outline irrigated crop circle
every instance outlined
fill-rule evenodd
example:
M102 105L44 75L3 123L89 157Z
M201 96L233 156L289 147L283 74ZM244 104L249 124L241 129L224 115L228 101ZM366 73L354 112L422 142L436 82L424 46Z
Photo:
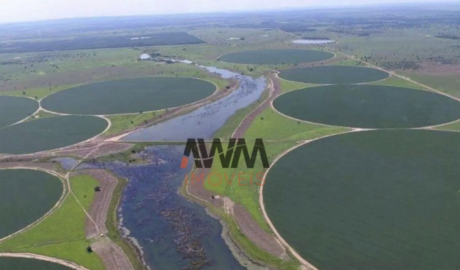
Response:
M85 85L58 92L49 96L42 101L42 105L45 109L57 112L70 114L101 115L113 114L134 113L142 111L151 111L181 106L201 100L213 94L216 90L216 86L209 82L202 80L190 78L168 77L148 77L146 78L139 78L108 81Z
M5 269L28 270L68 270L73 269L66 266L59 264L51 262L35 259L26 258L10 257L0 257L0 269Z
M296 68L282 71L279 76L284 79L294 81L316 84L349 84L369 82L381 80L389 77L389 73L376 69L363 67L347 66L314 66L316 67Z
M91 138L103 132L108 125L107 121L99 117L89 116L59 116L34 120L0 129L0 153L9 154L26 154L59 148L75 144Z
M460 264L459 248L460 208L460 133L417 130L384 130L351 133L318 140L295 149L273 164L268 174L263 191L266 212L279 233L301 256L320 270L366 270L411 269L425 270L438 269L457 269Z
M26 227L43 216L54 206L61 196L63 188L62 182L56 177L40 171L32 170L0 170L0 218L1 222L0 231L0 239L18 231Z
M7 96L0 96L0 128L7 127L5 126L11 125L24 119L35 112L40 107L37 101L28 98Z
M219 60L227 62L245 64L298 64L303 63L316 62L325 60L335 57L332 53L315 50L303 50L285 49L283 50L269 50L249 51L233 53L225 55L219 58Z
M316 87L293 91L283 95L274 100L273 106L280 112L297 119L318 123L341 126L365 128L406 128L430 126L450 122L460 118L460 102L439 94L420 90L386 86L360 85L335 85L329 86Z

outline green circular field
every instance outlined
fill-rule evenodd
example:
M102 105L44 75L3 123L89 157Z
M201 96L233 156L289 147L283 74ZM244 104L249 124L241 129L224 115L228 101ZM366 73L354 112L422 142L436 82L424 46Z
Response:
M167 77L148 77L144 78L139 78L109 81L90 84L81 86L58 92L49 96L42 101L42 106L48 110L62 113L73 114L98 115L133 113L144 111L151 111L181 106L201 100L213 94L216 90L216 86L209 82L191 78Z
M43 216L54 206L61 196L63 189L62 182L56 177L41 171L31 170L0 170L0 218L1 222L0 231L0 239L18 231L26 227Z
M428 270L437 269L460 269L460 235L458 231L460 227L460 133L413 130L385 130L351 133L318 140L293 150L273 165L268 174L264 187L264 201L267 214L282 237L305 259L321 270L371 270L406 269Z
M274 100L273 105L279 112L297 119L318 123L341 126L367 128L409 128L436 125L453 121L460 118L460 103L445 96L430 92L405 88L385 86L361 85L333 85L316 87L293 91L283 95Z
M108 124L106 120L98 117L88 116L62 116L46 118L30 121L9 127L0 129L0 153L9 154L25 154L32 153L59 148L75 144L91 138L103 132L106 128Z
M28 98L7 96L0 96L0 128L13 124L20 121L24 119L35 112L39 108L39 104L34 100Z
M0 257L0 269L9 270L7 269L16 270L66 270L73 269L68 267L58 264L46 261L24 258L2 257Z
M296 68L283 71L279 74L280 77L287 80L316 84L349 84L369 82L381 80L389 77L389 73L376 69L363 67L347 66L314 66L316 67Z
M316 62L325 60L333 58L334 56L332 53L314 50L305 50L286 49L282 50L271 50L249 51L233 53L225 55L219 58L219 60L227 62L245 64L298 64L303 63Z

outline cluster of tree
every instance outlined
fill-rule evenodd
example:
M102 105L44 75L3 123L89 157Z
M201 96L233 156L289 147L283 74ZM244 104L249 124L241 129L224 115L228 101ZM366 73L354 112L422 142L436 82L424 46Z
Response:
M387 61L380 63L381 66L386 69L393 70L416 70L421 68L420 64L414 61L404 60L400 60L402 61Z
M460 40L460 36L445 34L439 34L435 37L443 39L457 40Z
M307 24L305 23L291 22L286 22L280 23L274 20L266 20L261 22L247 23L234 24L232 27L239 28L245 28L268 29L279 29L286 32L312 32L317 30L313 28L312 28Z

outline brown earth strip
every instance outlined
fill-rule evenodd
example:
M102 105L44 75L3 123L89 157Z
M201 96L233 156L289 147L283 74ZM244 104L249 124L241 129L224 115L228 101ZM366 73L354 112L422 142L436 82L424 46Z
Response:
M86 235L88 239L96 237L101 234L107 234L108 230L106 226L106 221L109 207L112 199L112 195L115 188L117 186L118 180L113 176L105 170L95 169L89 170L84 170L73 173L72 177L76 175L89 175L96 179L99 182L100 192L96 192L90 209L88 212L92 219L87 218L86 223Z
M279 258L286 258L286 252L283 246L278 241L275 236L266 232L262 229L260 227L248 211L241 206L234 203L228 198L212 198L213 194L204 188L204 184L210 172L210 169L197 169L195 172L195 178L189 179L187 186L188 193L201 200L207 202L224 209L226 213L233 215L241 231L254 243L263 250ZM270 74L270 91L269 98L266 100L245 118L235 131L232 137L239 138L243 136L255 118L266 108L270 106L272 100L281 93L281 90L279 81L274 74Z
M135 270L131 264L129 259L121 248L108 238L101 238L100 240L92 244L91 246L94 252L99 255L102 260L106 270Z

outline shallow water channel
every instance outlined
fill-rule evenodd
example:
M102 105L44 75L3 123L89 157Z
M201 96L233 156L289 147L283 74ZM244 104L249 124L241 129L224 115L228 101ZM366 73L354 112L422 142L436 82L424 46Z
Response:
M223 69L213 67L197 66L207 70L212 73L218 73L223 79L236 78L239 82L239 87L230 94L214 102L208 104L184 115L176 117L164 122L134 132L126 136L121 140L134 142L171 141L185 141L189 138L199 138L210 139L216 131L224 125L226 121L240 109L244 108L258 100L267 86L266 79L263 77L256 79Z
M120 162L85 164L85 167L95 167L108 169L120 176L126 178L129 182L123 193L118 211L121 225L126 235L142 250L144 262L152 269L203 269L236 270L245 269L233 255L222 236L223 227L218 220L208 215L203 207L187 200L178 193L186 174L191 170L192 159L187 169L180 169L180 164L183 153L183 146L177 146L169 145L148 147L136 157L144 159L145 165L131 165ZM212 73L218 73L223 79L236 78L239 82L239 87L229 95L189 113L132 133L122 140L129 141L146 142L157 141L185 141L189 138L202 138L209 139L237 111L257 101L261 96L267 85L264 77L256 79L226 70L213 67L197 66L208 70Z
M240 270L245 269L235 258L221 235L223 227L218 220L208 215L203 207L187 200L180 195L178 191L181 186L185 176L191 169L193 161L191 160L187 169L180 169L180 163L183 153L183 146L153 146L146 149L137 156L145 160L147 164L139 165L127 164L117 161L113 162L84 164L85 169L89 167L107 169L119 176L128 179L128 183L123 193L118 211L121 229L124 233L142 251L144 263L152 269L171 269L198 270L203 269Z

